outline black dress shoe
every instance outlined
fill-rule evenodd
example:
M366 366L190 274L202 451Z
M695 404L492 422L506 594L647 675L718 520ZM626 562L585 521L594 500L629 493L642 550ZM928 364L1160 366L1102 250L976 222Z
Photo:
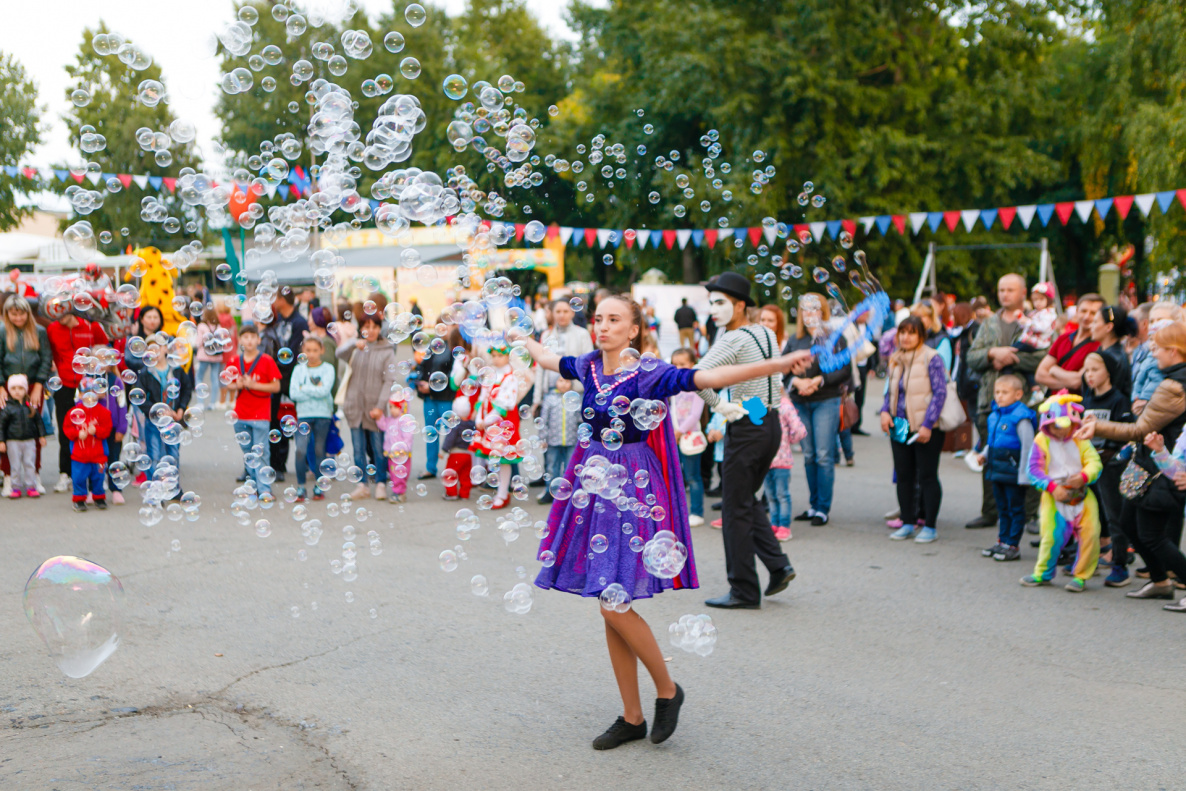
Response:
M650 741L655 744L660 744L673 734L677 726L679 712L685 697L682 688L676 683L676 692L674 697L670 699L657 698L654 721L650 736Z
M606 732L594 739L592 745L595 750L604 750L613 749L628 742L645 738L647 734L647 726L645 721L638 725L630 724L622 717L618 717L614 724L609 727Z
M811 521L814 515L814 514L811 510L807 510L798 515L793 518L793 521Z
M714 497L718 497L722 496L721 487L717 487L715 488L710 488L705 491L705 496L710 498Z
M238 483L242 483L246 482L247 478L246 474L241 474L234 479Z
M722 502L716 502L711 505L711 509L715 511L722 511Z
M722 596L704 601L706 605L714 608L731 609L760 609L760 603L748 601L738 598L731 591Z
M542 477L540 478L529 482L528 486L532 488L546 487L547 483Z
M792 566L789 564L783 568L771 573L769 583L765 591L765 596L771 596L779 593L786 589L791 581L795 578L796 573Z
M549 505L554 502L554 498L550 491L545 491L541 496L537 498L537 503L541 505Z
M826 525L829 520L829 516L826 514L817 513L811 517L811 525L817 527Z
M417 480L423 481L435 479L437 476L437 474L426 471L418 476L417 475Z
M972 529L994 527L998 525L998 519L991 519L987 516L981 515L966 523L965 528Z
M872 436L868 433L860 429L854 429L850 432L855 436Z

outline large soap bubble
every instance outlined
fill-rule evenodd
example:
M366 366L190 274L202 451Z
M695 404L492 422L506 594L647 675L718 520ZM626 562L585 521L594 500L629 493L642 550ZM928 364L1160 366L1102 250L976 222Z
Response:
M654 576L667 579L675 578L684 567L688 554L685 545L678 541L673 532L663 530L656 533L652 539L646 542L642 551L642 559L645 570Z
M694 615L688 614L680 617L679 621L670 625L669 630L669 638L672 645L689 653L695 653L701 656L707 656L712 653L716 642L716 629L710 617L706 614Z
M49 650L51 656L63 673L72 678L85 678L118 649L121 628L122 584L111 572L88 560L70 556L57 556L47 560L31 575L24 588L24 607L28 619Z

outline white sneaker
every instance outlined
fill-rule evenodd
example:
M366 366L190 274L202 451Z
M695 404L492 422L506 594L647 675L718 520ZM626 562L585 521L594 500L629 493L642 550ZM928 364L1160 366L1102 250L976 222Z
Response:
M54 493L64 493L72 490L73 486L71 478L68 474L62 473L59 478L53 489Z
M370 491L368 486L364 483L359 483L355 489L351 494L351 499L354 500L365 499L370 497Z
M9 498L12 493L12 480L11 476L5 476L2 488L0 488L0 497Z
M380 483L375 486L374 498L377 500L384 500L387 498L386 489L386 484Z
M689 516L689 525L692 527L698 527L704 525L704 517L693 514Z
M44 495L46 491L45 487L39 476L37 477L35 487L39 494Z

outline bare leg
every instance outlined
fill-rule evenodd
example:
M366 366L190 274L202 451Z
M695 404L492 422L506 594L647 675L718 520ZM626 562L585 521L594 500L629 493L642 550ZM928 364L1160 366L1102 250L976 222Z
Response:
M607 644L611 660L624 708L624 719L634 725L640 725L645 719L642 709L638 686L637 657L626 642L607 621L605 625Z
M496 499L503 500L507 500L512 470L510 464L499 464L499 479Z
M674 698L676 691L675 685L669 674L661 650L651 629L645 620L632 609L624 613L609 612L603 608L601 612L607 623L625 642L636 657L642 661L653 679L658 698Z

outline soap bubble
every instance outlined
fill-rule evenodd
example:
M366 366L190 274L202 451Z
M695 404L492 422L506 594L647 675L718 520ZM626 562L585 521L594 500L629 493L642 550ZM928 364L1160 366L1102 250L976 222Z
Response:
M573 496L573 486L571 482L562 477L553 478L549 485L549 491L555 500L566 500Z
M417 3L411 3L405 10L405 20L413 27L418 27L424 24L427 16L424 7Z
M602 554L607 551L609 544L607 537L601 534L596 534L590 538L590 548L594 553Z
M546 228L543 223L537 220L532 220L526 224L524 231L524 237L528 242L537 243L543 240L546 234Z
M64 674L72 678L83 678L90 674L118 648L121 628L122 584L111 572L88 560L70 556L57 556L47 560L31 575L24 588L24 608L31 625L46 645L52 658Z
M489 587L486 577L480 574L472 577L471 580L471 590L475 596L484 597L488 594Z
M71 260L81 263L86 263L95 257L97 250L96 238L92 227L89 221L81 220L68 227L63 233L63 243Z
M406 79L414 79L418 78L421 72L421 65L418 59L409 56L403 59L400 63L400 72Z
M441 569L446 572L450 572L455 571L458 567L458 557L456 552L447 549L441 552L439 556L439 564Z
M814 267L812 271L812 276L816 283L822 284L829 280L830 276L826 269L819 267Z
M717 635L711 617L706 614L694 615L688 614L680 617L679 621L669 626L669 638L672 646L690 653L695 653L701 656L707 656L712 653L715 646Z
M465 96L468 90L468 86L467 82L463 76L458 74L451 74L444 79L443 84L443 91L448 98L455 100L460 100Z
M687 548L675 538L674 533L662 529L650 540L644 543L642 559L643 564L648 573L661 578L668 579L676 577L683 568L687 558Z
M504 605L507 611L516 614L525 614L530 611L533 602L531 588L526 582L521 582L516 584L512 590L504 594Z
M614 582L607 586L601 593L599 598L601 607L606 610L620 613L624 613L631 609L632 597L621 584Z
M393 31L386 34L383 40L384 46L390 53L399 53L404 49L405 43L405 38L400 32Z
M555 564L556 558L555 553L550 550L543 550L539 556L539 560L542 566L547 568L551 567Z

